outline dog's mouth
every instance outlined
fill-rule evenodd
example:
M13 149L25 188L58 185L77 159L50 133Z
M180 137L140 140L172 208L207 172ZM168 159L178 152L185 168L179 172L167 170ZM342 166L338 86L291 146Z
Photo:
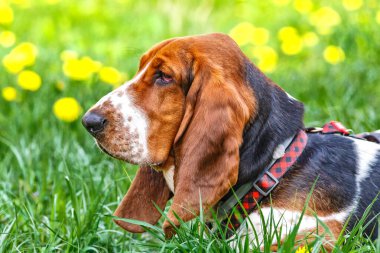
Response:
M99 149L101 150L105 153L113 158L118 159L119 159L119 158L113 155L104 148L100 143L101 142L98 142L95 138L95 142Z
M101 151L113 158L135 165L143 166L147 166L159 172L160 171L162 171L162 168L163 162L150 162L140 163L127 159L123 157L119 157L115 155L114 155L105 148L99 141L95 139L95 142Z

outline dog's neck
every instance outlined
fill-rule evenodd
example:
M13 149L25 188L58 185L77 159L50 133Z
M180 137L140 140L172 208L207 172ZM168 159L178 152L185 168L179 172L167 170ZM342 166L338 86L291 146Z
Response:
M259 174L272 160L276 149L288 139L293 137L299 130L303 128L303 104L292 97L275 84L249 62L247 60L246 67L246 78L248 85L252 88L257 104L258 110L256 114L246 126L243 136L243 142L240 149L240 159L239 174L237 186L254 180Z

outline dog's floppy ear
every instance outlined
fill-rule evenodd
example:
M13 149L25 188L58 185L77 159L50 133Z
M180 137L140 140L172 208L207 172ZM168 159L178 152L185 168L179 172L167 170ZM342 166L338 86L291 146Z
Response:
M174 146L175 162L175 169L174 180L175 186L173 202L168 214L168 219L177 226L179 225L176 215L184 221L188 221L198 215L200 206L206 211L221 199L237 181L239 164L239 147L242 142L243 128L253 113L254 107L252 93L238 75L227 75L219 72L222 68L212 69L209 62L205 67L197 63L194 69L194 79L186 97L186 105L185 114L176 137ZM171 237L173 233L173 228L167 219L164 223L164 230L167 237Z
M131 186L113 215L121 218L132 219L146 222L155 225L161 216L160 212L155 207L154 203L162 210L164 209L167 202L171 196L171 193L161 172L157 172L149 167L141 167L138 171L136 176ZM128 231L135 233L141 233L145 231L143 227L119 220L115 220L115 223Z

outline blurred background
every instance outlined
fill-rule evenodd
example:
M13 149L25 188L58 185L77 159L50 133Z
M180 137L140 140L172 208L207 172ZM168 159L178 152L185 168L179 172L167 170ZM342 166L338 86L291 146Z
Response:
M121 251L144 249L140 242L151 239L125 233L113 224L110 216L127 190L136 168L109 158L99 151L80 123L80 116L102 96L133 76L137 69L140 56L154 44L171 37L216 32L227 33L237 42L248 57L268 76L293 96L304 102L306 107L305 120L307 126L319 126L330 120L338 120L356 132L368 131L380 128L378 113L380 102L380 2L376 0L271 0L232 1L216 0L199 1L185 0L135 1L127 0L0 0L0 232L0 251L12 250L29 251L58 250Z

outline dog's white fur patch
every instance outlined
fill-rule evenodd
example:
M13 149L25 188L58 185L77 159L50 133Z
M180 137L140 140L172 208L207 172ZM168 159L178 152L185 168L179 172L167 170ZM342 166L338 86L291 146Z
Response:
M359 188L360 188L360 184L364 179L368 177L370 171L373 164L376 160L377 156L379 153L380 148L379 144L363 140L355 139L354 138L354 142L356 150L358 162L357 175L356 182Z
M129 142L130 150L126 151L117 151L117 155L122 156L134 163L139 164L150 163L148 144L148 128L149 122L144 112L137 107L133 97L128 92L128 87L137 83L145 73L150 63L148 63L134 78L119 87L105 96L96 103L92 108L101 108L106 101L110 102L116 111L122 115L123 126L119 126L121 132L125 127L130 136L126 136L125 142ZM116 145L121 142L119 140L110 140Z
M171 166L168 170L163 171L163 175L169 188L172 192L173 194L174 192L174 172L175 166Z
M286 92L287 96L292 100L299 101L299 100L293 97L293 96Z
M361 191L361 183L368 177L373 166L376 161L379 154L380 149L380 145L375 143L364 140L354 139L353 140L357 157L357 158L356 193L353 209L356 209L359 202Z
M273 229L277 228L281 240L285 239L288 234L292 231L299 221L302 213L300 212L274 208L266 207L261 209L261 213L257 210L250 214L241 225L238 231L238 234L243 237L248 236L250 245L262 248L264 240L263 235L272 229L272 234L274 233ZM322 217L318 216L318 220L316 217L308 215L303 215L298 231L298 233L306 232L317 227L319 221L325 222L334 221L343 222L349 213L349 210L343 210L342 212L334 213L330 215ZM272 242L273 244L277 244L277 240L275 237ZM273 224L271 229L269 224Z

